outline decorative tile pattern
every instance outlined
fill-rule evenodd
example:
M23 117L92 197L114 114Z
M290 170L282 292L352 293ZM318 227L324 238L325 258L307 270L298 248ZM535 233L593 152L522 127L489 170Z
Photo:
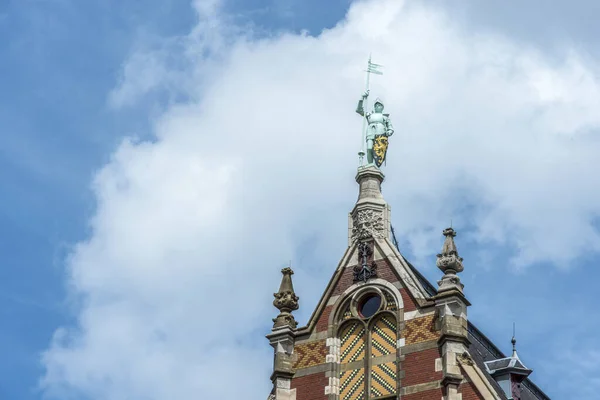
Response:
M395 362L381 363L377 365L378 359L380 357L395 353L397 342L397 332L395 318L385 315L376 321L372 328L371 337L371 349L372 365L370 373L370 387L371 397L379 397L396 393L397 370Z
M405 340L406 345L418 343L431 340L437 340L439 336L439 332L435 330L433 319L433 315L429 315L421 318L417 318L406 321L405 328L402 332L402 336Z
M397 339L395 321L391 316L382 316L373 326L371 336L371 357L378 357L391 354L396 350Z
M384 296L386 300L386 310L393 311L397 311L398 309L396 301L394 297L394 296L387 292L384 292Z
M343 329L340 335L341 344L340 361L342 363L346 363L363 360L365 356L365 329L362 323L355 322L348 325Z
M364 372L364 368L346 371L340 374L340 400L363 400L365 397Z
M365 340L366 334L364 324L357 322L353 322L344 327L340 334L340 363L348 363L365 359ZM358 369L348 370L340 373L339 385L340 397L341 400L363 400L365 397L365 372L363 367Z
M388 395L396 394L397 371L396 362L390 362L385 364L373 365L371 373L371 397L378 397Z
M296 353L297 357L296 361L293 366L294 369L301 369L325 363L328 352L324 340L304 344L296 345L293 351Z

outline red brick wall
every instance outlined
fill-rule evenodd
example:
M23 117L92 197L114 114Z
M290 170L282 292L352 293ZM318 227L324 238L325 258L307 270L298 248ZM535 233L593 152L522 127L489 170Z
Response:
M399 279L393 270L389 262L385 260L379 260L376 262L377 268L378 277L385 280L389 282L395 282L399 281Z
M326 306L320 316L317 322L316 327L316 332L320 332L327 331L328 327L330 314L333 308L333 306Z
M402 400L439 400L443 398L442 389L435 389L416 393L404 395L402 396Z
M319 373L301 377L293 378L291 382L291 388L296 390L296 400L326 400L327 397L324 393L325 388L328 384L328 379L325 375L325 373Z
M404 303L404 310L405 312L418 310L417 309L417 307L411 296L408 292L407 289L402 288L400 291L403 303Z
M479 393L470 381L466 383L462 384L459 389L460 393L462 393L462 400L484 400L484 397L479 394Z
M402 386L409 386L441 380L443 376L441 371L437 372L435 370L435 359L440 357L438 349L434 348L418 352L406 354L405 359L401 366L405 372L405 376L402 382Z
M345 290L353 284L353 266L349 266L344 269L342 275L337 283L332 295L338 295L342 294Z

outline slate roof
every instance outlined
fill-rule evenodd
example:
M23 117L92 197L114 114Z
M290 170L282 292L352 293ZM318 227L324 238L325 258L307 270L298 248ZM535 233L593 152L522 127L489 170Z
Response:
M486 366L489 373L492 374L496 371L502 369L513 368L527 370L527 369L518 358L504 358L500 359L486 362Z
M485 365L486 361L498 360L498 362L504 362L509 359L498 349L472 322L468 321L468 337L471 343L469 347L469 353L477 365L484 374L489 382L495 389L502 399L507 399L503 391L495 380L489 373ZM550 398L543 392L527 377L521 384L521 400L550 400ZM407 260L403 257L407 264L411 269L429 296L437 295L437 289ZM392 239L393 243L398 250L400 252L393 228L392 226Z

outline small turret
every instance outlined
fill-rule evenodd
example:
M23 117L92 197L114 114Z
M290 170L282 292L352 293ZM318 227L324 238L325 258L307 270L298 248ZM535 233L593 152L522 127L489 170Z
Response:
M518 356L516 348L516 340L514 334L511 340L512 348L512 353L511 357L504 358L485 362L485 366L488 372L498 383L506 395L509 400L521 400L521 384L533 371L525 366Z

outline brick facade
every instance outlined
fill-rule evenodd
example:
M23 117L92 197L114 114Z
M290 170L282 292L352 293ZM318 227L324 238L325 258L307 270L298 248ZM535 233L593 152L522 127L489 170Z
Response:
M460 387L460 391L462 395L462 400L484 400L483 396L476 390L471 382L463 383Z
M440 356L437 346L436 348L424 350L419 352L410 353L405 355L405 359L403 363L404 377L402 381L402 386L409 386L437 381L442 379L442 371L435 371L435 360L440 357Z
M327 395L324 394L324 389L328 383L328 379L324 373L315 373L315 374L299 377L292 378L291 387L292 389L296 389L296 400L327 400Z
M441 399L441 388L431 389L437 385L442 378L442 371L436 371L436 360L440 357L438 349L435 343L439 337L439 332L435 331L432 314L416 318L412 318L400 324L399 337L403 339L406 346L414 345L424 347L423 351L413 348L400 360L401 373L400 388L409 387L407 393L402 395L402 399ZM326 359L329 349L324 339L299 343L295 346L294 369L298 372L298 376L293 378L291 387L297 389L296 400L308 400L333 399L325 394L325 388L332 383L326 376L324 371L330 369L326 364ZM353 265L345 267L332 292L332 297L341 295L354 284ZM388 260L377 260L377 277L396 285L400 280ZM317 319L314 332L321 334L328 331L331 313L333 309L333 305L327 305ZM405 287L400 290L405 312L415 311L419 308ZM313 372L315 367L322 372ZM426 342L433 342L433 348ZM314 373L305 376L306 372Z
M405 288L403 288L399 290L404 304L404 311L407 312L413 311L417 310L417 306L412 297Z
M415 393L407 394L402 396L402 400L439 400L443 399L442 388L436 389L423 391Z

